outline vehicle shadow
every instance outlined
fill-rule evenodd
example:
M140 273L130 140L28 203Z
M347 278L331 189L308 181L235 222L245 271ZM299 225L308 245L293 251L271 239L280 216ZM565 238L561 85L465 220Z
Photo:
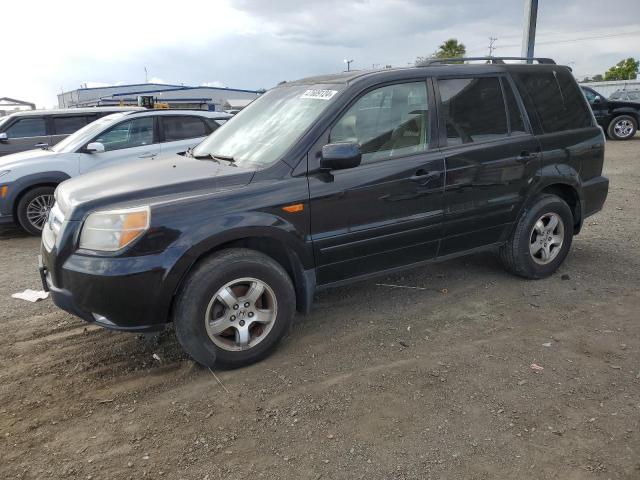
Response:
M31 238L31 236L23 230L17 226L10 225L12 226L4 226L0 227L0 240L6 239L25 238Z

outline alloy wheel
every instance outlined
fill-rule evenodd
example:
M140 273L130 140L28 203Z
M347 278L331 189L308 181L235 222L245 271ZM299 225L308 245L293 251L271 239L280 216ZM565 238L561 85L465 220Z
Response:
M55 202L54 195L41 195L32 199L27 206L26 215L29 222L32 226L38 230L42 230L48 218L49 213Z
M549 212L541 216L534 225L530 237L530 255L537 264L546 265L552 262L557 257L561 250L564 242L564 224L561 217L557 213Z
M228 351L240 351L249 349L254 347L265 339L273 327L277 314L277 302L276 297L271 287L264 282L254 278L241 278L229 282L218 290L209 302L205 315L205 328L210 339L218 347Z
M622 138L627 138L632 134L634 130L634 126L632 121L628 119L623 118L618 121L614 124L614 131L617 137Z

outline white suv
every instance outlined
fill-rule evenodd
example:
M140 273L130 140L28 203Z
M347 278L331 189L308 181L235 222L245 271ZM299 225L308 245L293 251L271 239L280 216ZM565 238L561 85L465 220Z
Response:
M56 186L66 179L105 167L142 159L152 160L160 155L179 153L195 145L233 116L222 112L166 110L146 110L118 113L106 116L84 127L52 147L27 151L0 157L0 223L17 223L26 231L35 235L40 233L54 202L53 194Z

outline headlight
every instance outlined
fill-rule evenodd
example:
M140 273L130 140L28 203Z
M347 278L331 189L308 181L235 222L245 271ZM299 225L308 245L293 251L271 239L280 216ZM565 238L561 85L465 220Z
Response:
M10 170L3 170L5 171L0 171L0 177L2 177L2 176L7 174L10 173Z
M117 251L130 244L148 230L150 223L150 210L148 206L134 208L97 212L89 215L84 223L80 238L79 248L102 251Z

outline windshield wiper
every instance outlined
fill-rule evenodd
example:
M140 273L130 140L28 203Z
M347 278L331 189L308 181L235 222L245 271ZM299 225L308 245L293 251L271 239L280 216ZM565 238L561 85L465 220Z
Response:
M224 161L228 162L231 166L236 166L234 157L230 156L221 155L213 154L209 154L196 156L191 153L192 157L198 159L210 159L216 161Z

